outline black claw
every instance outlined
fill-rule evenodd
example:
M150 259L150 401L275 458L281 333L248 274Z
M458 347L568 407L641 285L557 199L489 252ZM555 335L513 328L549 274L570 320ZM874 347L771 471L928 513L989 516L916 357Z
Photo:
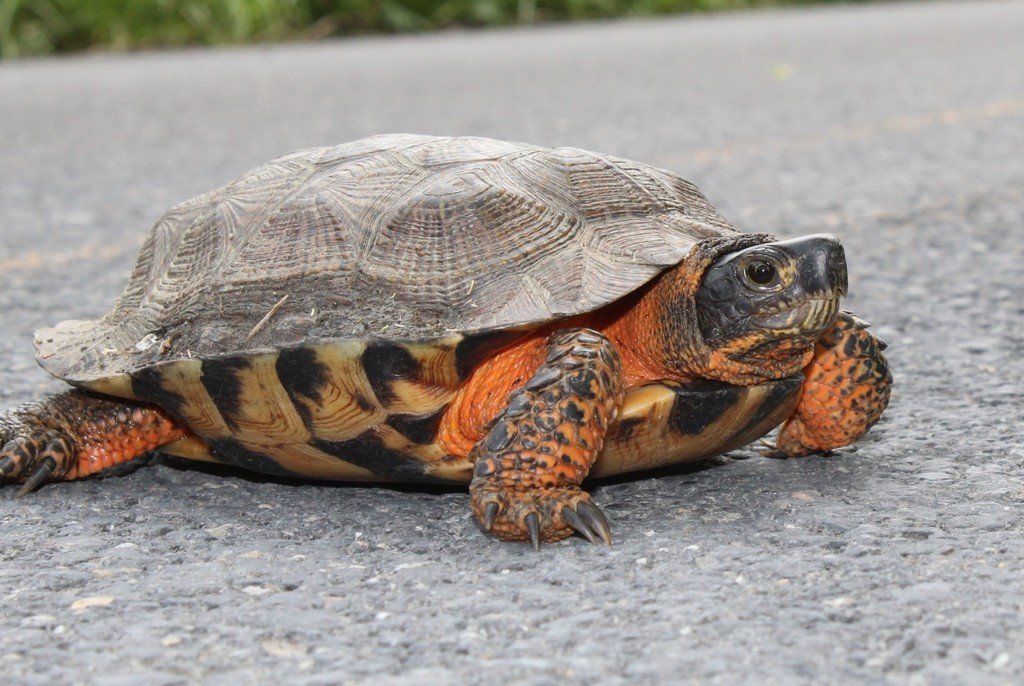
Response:
M561 512L561 517L567 524L586 538L591 543L597 545L598 539L578 514L569 506L565 506Z
M870 323L863 319L847 311L846 313L852 321L854 328L859 329L866 329L871 327Z
M57 466L56 460L50 457L43 459L17 492L16 497L23 497L45 482L49 476L53 473Z
M528 530L531 542L536 551L540 551L540 524L538 515L532 512L525 516L524 522Z
M610 527L608 522L602 511L596 506L589 502L583 501L577 504L576 511L586 523L588 527L601 537L605 544L609 546L612 544Z
M499 503L491 501L485 507L483 522L485 530L489 531L493 528L494 521L500 509Z
M17 467L17 463L10 457L0 458L0 477L5 477L13 474Z

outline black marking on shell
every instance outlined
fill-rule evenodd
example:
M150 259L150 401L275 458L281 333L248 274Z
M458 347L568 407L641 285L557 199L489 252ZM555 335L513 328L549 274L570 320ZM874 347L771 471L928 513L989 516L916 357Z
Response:
M378 407L369 399L359 393L354 393L353 399L359 408L365 412L369 413L375 411Z
M282 385L290 396L300 396L318 403L321 401L321 392L328 382L330 377L328 367L319 360L314 349L305 347L298 347L280 351L275 368Z
M275 365L275 370L281 384L307 429L312 430L313 423L312 414L306 403L299 401L300 396L318 405L322 402L322 391L330 379L328 366L318 360L315 349L303 347L281 350Z
M201 381L220 413L226 424L237 431L237 423L236 418L243 404L241 374L252 368L248 358L240 357L229 358L210 358L202 361L202 370Z
M431 413L421 414L398 414L392 415L387 419L386 423L412 442L421 445L425 445L433 443L437 435L440 423L447 409L447 405Z
M180 410L185 406L185 399L180 395L166 388L163 375L159 368L153 367L140 369L131 375L132 389L133 393L138 399L154 403L176 416L181 416Z
M402 345L380 341L369 344L362 356L362 363L370 383L379 402L386 407L397 397L391 388L391 383L396 380L414 380L419 377L420 365L407 348Z
M784 403L796 396L800 389L804 380L803 375L799 374L772 382L771 388L751 416L737 435L743 435L767 419Z
M713 384L701 383L682 387L677 390L668 421L672 429L685 435L698 435L736 405L742 391L740 387L723 384Z
M294 477L301 476L285 468L268 454L251 450L234 439L228 438L221 439L211 439L207 441L211 449L223 462L257 472L274 475Z
M467 335L456 347L455 353L456 363L456 370L461 380L466 380L480 364L484 360L489 358L499 351L525 336L526 332L513 330L507 331L496 331Z
M386 480L434 483L447 483L447 481L434 476L424 471L423 464L401 452L385 446L373 431L369 430L353 439L342 441L315 440L311 444L322 452L354 465L361 467Z
M607 439L610 443L613 439L618 442L627 442L632 440L637 430L648 419L638 417L634 417L621 420L612 426Z

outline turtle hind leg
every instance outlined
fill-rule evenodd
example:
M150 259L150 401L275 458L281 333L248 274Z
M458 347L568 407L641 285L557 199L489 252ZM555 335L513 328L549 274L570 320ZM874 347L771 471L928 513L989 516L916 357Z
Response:
M813 359L804 370L805 379L800 400L793 415L782 427L776 445L777 450L784 455L793 457L828 451L848 445L868 431L878 420L888 404L893 379L883 352L885 344L868 332L866 323L847 313L841 313L835 324L818 339Z
M620 355L604 335L584 328L555 332L548 340L548 357L522 389L511 394L507 406L469 455L475 466L470 491L473 511L484 528L503 540L528 540L538 549L541 541L563 540L576 530L592 542L611 542L607 518L579 486L602 448L606 431L622 403L623 389Z
M0 479L22 482L18 495L24 495L46 482L81 478L130 461L162 445L188 435L183 427L157 407L104 398L74 390L49 397L43 401L22 406L0 415Z

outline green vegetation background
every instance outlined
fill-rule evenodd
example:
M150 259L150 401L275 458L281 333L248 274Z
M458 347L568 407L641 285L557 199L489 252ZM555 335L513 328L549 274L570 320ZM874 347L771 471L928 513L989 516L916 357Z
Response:
M647 16L683 12L808 3L816 0L0 0L0 57L6 58L91 49L120 50L198 44L213 45L315 38L362 33L414 31L461 26L483 26L629 16Z

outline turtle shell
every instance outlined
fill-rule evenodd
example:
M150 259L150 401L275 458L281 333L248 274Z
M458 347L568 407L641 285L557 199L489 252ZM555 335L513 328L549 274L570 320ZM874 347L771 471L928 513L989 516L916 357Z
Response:
M38 361L52 374L80 386L132 397L127 378L158 365L198 359L250 357L262 352L338 342L431 341L504 330L527 330L547 322L595 310L628 294L686 256L697 240L735 232L693 185L671 173L638 163L573 148L553 149L481 138L381 135L334 147L299 151L271 161L222 188L174 207L158 221L145 243L124 294L109 313L94 321L70 321L36 333Z
M342 480L455 481L468 479L472 466L465 457L447 455L437 440L438 424L452 398L483 357L551 321L596 310L627 295L669 267L681 262L701 239L737 235L693 185L672 174L641 164L571 148L551 149L485 139L391 135L282 156L221 189L179 205L159 220L143 247L125 292L110 312L96 321L72 321L36 333L37 357L45 369L75 385L106 394L159 404L189 426L195 435L163 448L172 454L233 464L267 473ZM690 391L660 384L629 391L596 474L620 473L716 453L768 431L795 396L796 386L775 384L758 388Z

